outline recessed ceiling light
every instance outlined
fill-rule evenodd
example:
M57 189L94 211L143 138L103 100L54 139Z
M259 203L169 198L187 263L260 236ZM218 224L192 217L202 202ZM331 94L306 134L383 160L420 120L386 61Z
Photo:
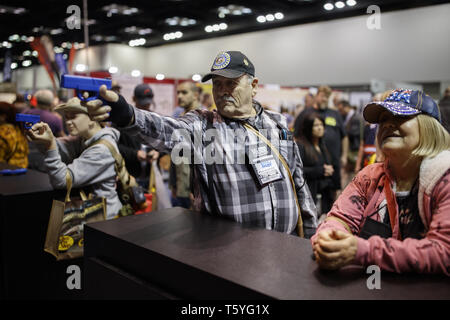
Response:
M15 35L11 35L8 39L10 41L18 41L20 38L21 37L17 34L13 34Z
M258 16L256 20L258 21L256 22L262 23L266 22L266 17L261 15L262 16Z
M156 77L157 80L163 80L165 77L165 75L163 74L157 74Z
M52 29L50 32L51 35L55 35L63 33L64 30L62 28L58 28L56 29Z
M266 20L270 22L275 20L275 18L273 14L268 14L265 16Z
M284 17L283 13L279 12L278 12L274 14L275 19L280 20L284 18Z
M324 9L328 11L332 10L334 7L335 6L331 3L328 3L324 4Z
M231 4L227 6L222 6L217 9L217 11L219 18L225 18L226 15L237 15L250 14L253 12L250 8L238 5Z
M188 26L194 25L198 22L196 20L191 18L174 16L175 17L167 18L165 21L165 23L171 26L177 26L177 25L185 27Z
M345 7L345 3L341 1L339 1L335 3L336 8L341 9L344 7Z
M15 8L13 11L14 14L22 14L26 12L26 9L24 8Z
M123 5L112 4L107 6L102 7L102 10L105 11L108 17L112 17L115 14L127 15L131 15L139 13L139 9L134 7L130 7L125 5Z
M346 3L348 6L353 6L357 4L358 3L354 0L347 0Z
M200 81L202 77L200 77L202 76L198 74L195 74L192 76L192 80L195 81Z
M138 70L133 70L131 73L132 76L135 77L139 77L141 74L142 73Z
M128 44L133 47L136 46L141 46L145 44L146 43L146 39L142 38L137 39L131 40L130 40Z

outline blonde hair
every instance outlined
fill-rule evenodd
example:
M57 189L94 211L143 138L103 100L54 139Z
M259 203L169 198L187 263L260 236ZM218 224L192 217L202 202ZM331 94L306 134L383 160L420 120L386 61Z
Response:
M380 101L384 101L394 90L388 90L382 93L381 94Z
M444 150L450 150L450 135L444 127L434 118L430 116L422 114L419 114L417 117L419 129L419 143L416 149L412 151L412 155L422 157L434 157Z

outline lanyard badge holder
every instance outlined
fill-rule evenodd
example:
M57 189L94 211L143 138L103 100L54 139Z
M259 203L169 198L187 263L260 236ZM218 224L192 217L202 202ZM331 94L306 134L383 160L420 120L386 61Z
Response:
M298 215L297 230L300 237L304 237L302 217L301 216L301 211L297 195L294 181L291 173L289 167L284 158L272 144L259 132L247 123L243 123L244 127L254 133L258 137L272 150L273 154L278 157L281 163L284 167L289 177L291 184L296 204L298 211ZM260 164L262 172L264 173L267 179L275 179L275 172L275 167L267 162L273 162L267 158L260 158ZM277 164L275 160L273 155L271 155L274 163L280 175L280 180L282 177ZM287 139L287 133L282 128L282 134L286 134ZM274 174L273 176L269 175L268 172L273 172ZM255 172L257 175L258 177L258 172ZM271 181L277 181L278 179ZM267 172L264 172L265 169Z

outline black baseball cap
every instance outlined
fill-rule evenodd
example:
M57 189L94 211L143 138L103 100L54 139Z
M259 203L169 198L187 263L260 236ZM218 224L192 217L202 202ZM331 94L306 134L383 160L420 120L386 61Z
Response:
M134 90L134 96L136 100L136 102L140 105L144 105L151 104L153 100L154 95L152 90L150 86L148 84L144 83L136 86Z
M211 68L211 72L202 77L202 82L208 81L214 75L219 75L228 78L237 78L246 73L252 76L256 75L255 74L255 69L252 63L242 52L238 51L223 51L218 54L215 59Z

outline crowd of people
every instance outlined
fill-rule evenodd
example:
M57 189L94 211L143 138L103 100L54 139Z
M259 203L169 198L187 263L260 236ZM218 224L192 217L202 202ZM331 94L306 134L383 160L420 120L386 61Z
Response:
M258 89L257 70L249 58L239 51L224 51L217 55L202 82L212 80L212 95L204 94L195 82L182 82L176 87L177 105L173 117L163 116L153 111L154 93L147 83L135 87L132 106L120 93L120 85L116 82L109 91L104 85L98 89L103 100L84 102L75 97L60 104L49 89L35 92L35 105L27 107L19 96L14 104L0 103L0 161L47 172L54 188L67 188L67 175L71 176L74 186L90 186L95 194L107 198L107 219L115 218L123 206L116 190L117 172L114 158L105 144L99 142L106 140L122 155L128 171L141 186L148 189L151 163L164 155L172 156L169 184L173 205L228 218L245 225L250 225L311 239L315 259L321 268L335 270L350 264L368 265L375 264L388 271L450 274L450 188L446 182L450 177L450 86L439 104L422 91L399 89L375 95L372 102L359 111L346 100L336 100L330 105L331 88L325 85L319 87L316 93L306 95L295 116L282 109L280 113L265 109L254 98ZM25 131L14 119L17 112L40 116L41 121ZM211 110L212 97L218 110Z

